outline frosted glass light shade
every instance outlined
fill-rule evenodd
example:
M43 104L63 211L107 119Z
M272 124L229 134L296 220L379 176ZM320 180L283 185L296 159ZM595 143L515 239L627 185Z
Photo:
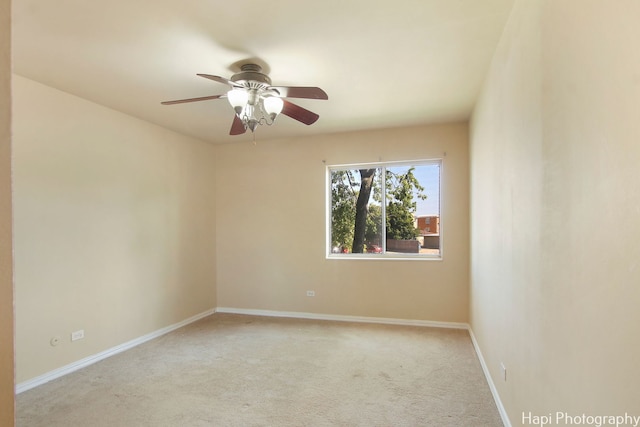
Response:
M283 109L283 101L280 97L270 96L269 97L265 97L263 102L264 108L267 113L268 114L273 117L277 116Z
M227 94L227 98L229 102L234 109L237 114L240 114L242 110L247 103L249 96L248 92L243 89L231 89Z

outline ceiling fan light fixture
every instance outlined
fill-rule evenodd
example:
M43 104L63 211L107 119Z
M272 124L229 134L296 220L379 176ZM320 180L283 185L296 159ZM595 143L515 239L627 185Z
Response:
M245 128L254 132L258 125L272 125L278 115L283 110L284 102L282 99L261 87L249 87L245 88L234 88L228 92L227 97L235 112Z
M270 117L272 121L276 118L278 114L280 114L283 108L284 104L283 100L279 97L275 96L269 96L264 98L263 102L264 108L266 112Z
M227 98L231 106L233 107L236 114L240 115L245 106L249 100L249 96L248 92L244 89L234 88L227 93Z

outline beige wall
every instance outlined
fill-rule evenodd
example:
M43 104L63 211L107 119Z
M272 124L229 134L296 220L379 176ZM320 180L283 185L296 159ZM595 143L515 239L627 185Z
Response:
M13 131L16 313L16 343L17 381L21 382L183 320L215 307L215 204L214 147L15 75L13 81L14 101ZM70 332L85 329L85 339L70 343ZM60 345L52 347L49 340L56 335L62 339Z
M218 307L304 312L326 314L460 322L468 321L469 239L468 194L468 127L464 124L445 125L340 134L261 143L258 132L256 146L249 143L232 144L218 147L216 160L217 198ZM325 161L327 165L364 162L440 158L445 153L442 175L442 216L444 261L327 260L325 244ZM306 290L315 290L315 298L306 297Z
M504 33L471 123L471 215L472 221L471 324L513 426L522 424L522 412L543 415L556 411L595 415L640 414L637 390L640 382L640 286L640 124L640 55L635 41L640 39L640 3L635 1L539 1L519 0ZM500 362L506 364L508 381L501 380Z
M12 243L11 156L11 51L10 0L0 0L0 426L12 426L14 422L14 356L13 337L14 325L13 302Z

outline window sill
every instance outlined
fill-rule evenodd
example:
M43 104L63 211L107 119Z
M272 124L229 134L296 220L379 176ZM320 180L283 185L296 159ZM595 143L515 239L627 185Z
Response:
M383 255L361 254L330 254L326 256L326 260L355 260L378 261L442 261L443 259L442 255L415 255L403 254L393 255L387 254Z

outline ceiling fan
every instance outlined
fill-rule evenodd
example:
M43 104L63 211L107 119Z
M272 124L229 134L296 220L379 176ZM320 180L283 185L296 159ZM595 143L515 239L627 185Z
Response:
M328 96L322 89L315 87L272 86L270 77L262 72L262 66L252 63L242 64L240 70L229 79L218 76L206 74L196 74L200 76L230 86L230 90L224 94L160 102L164 105L168 105L217 99L226 98L234 109L235 114L229 135L237 135L245 133L247 129L254 131L258 125L272 125L277 116L281 113L307 125L315 123L320 116L283 98L302 98L327 100Z

